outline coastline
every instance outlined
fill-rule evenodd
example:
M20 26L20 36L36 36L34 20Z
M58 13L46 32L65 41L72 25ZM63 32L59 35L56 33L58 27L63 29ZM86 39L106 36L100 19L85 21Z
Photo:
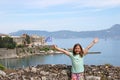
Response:
M57 51L50 50L46 51L41 51L35 48L23 48L25 49L21 48L9 49L4 48L0 48L0 59L12 58L10 59L15 58L21 58L30 56L35 55L50 55L61 54L61 52ZM31 49L29 52L28 49Z
M0 48L0 59L9 59L18 58L22 58L34 55L52 55L63 54L61 52L53 50L43 51L39 50L35 48L18 48L12 49ZM100 54L100 52L89 52L89 54ZM31 49L29 52L28 49ZM70 51L72 50L67 49Z

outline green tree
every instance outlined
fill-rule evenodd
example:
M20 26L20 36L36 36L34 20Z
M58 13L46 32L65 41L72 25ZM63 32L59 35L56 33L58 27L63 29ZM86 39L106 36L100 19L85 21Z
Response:
M25 39L28 45L29 43L30 45L30 36L28 35L26 35L26 39Z
M0 43L1 41L0 48L11 48L11 49L16 47L16 44L13 40L13 38L6 36L7 37L0 38Z
M2 48L3 42L2 41L2 37L0 35L0 48Z

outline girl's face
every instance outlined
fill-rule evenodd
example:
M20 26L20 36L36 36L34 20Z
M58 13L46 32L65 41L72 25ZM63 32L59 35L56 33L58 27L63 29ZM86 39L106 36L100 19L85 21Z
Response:
M76 46L74 50L76 54L78 54L82 51L81 50L80 46Z

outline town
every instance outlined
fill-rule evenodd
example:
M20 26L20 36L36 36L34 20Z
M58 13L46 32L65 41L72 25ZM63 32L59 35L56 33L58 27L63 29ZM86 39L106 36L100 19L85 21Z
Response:
M9 43L11 38L11 42L12 42L16 44L16 48L18 46L26 46L31 47L35 46L46 45L45 38L46 37L34 35L30 36L26 34L22 34L21 36L13 36L2 34L0 34L0 40L4 40L3 42L8 43L8 41ZM0 48L2 48L2 45L4 47L2 44L2 43L0 44ZM2 41L0 41L1 43ZM8 39L8 40L7 41L7 39ZM6 42L5 41L6 39Z

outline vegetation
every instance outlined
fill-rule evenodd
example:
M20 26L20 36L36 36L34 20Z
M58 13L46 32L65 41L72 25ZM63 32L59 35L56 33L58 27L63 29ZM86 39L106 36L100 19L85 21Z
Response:
M26 35L25 41L28 43L26 44L30 44L30 36L28 35Z
M41 48L40 47L40 51L45 51L46 52L50 50L50 47L49 46L45 46Z
M16 47L16 44L13 40L13 38L7 36L5 37L0 37L0 48L5 48L12 49Z
M15 46L18 48L22 48L26 46L22 44L21 44Z
M5 65L4 67L1 63L0 65L0 70L5 70Z

